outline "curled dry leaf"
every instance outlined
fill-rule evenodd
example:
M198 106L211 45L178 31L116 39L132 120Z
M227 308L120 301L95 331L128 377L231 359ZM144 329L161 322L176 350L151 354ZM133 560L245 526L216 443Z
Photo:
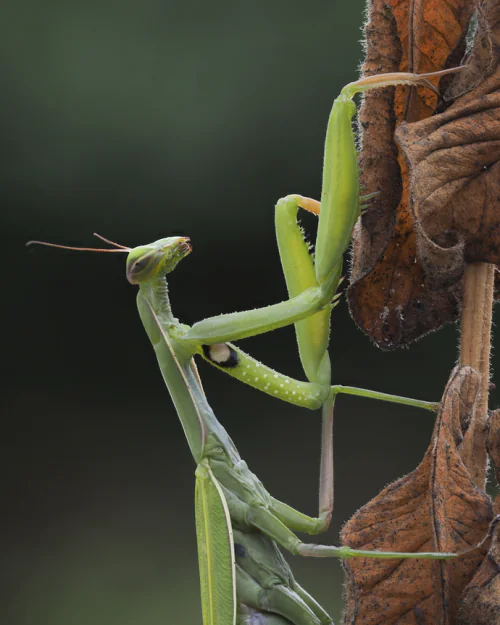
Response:
M493 537L492 543L487 556L463 594L458 616L457 625L500 625L500 526L496 527ZM489 423L488 450L496 471L497 481L500 481L500 409L491 413ZM500 514L500 496L497 496L494 505L494 511L496 515Z
M496 0L477 0L477 27L474 44L467 59L466 67L456 76L445 95L445 100L452 100L462 95L482 82L485 76L492 74L500 56L500 3Z
M360 509L344 527L341 537L343 543L356 548L413 552L424 551L460 552L480 542L487 533L492 516L491 500L484 492L476 487L461 457L460 446L463 441L463 427L474 407L479 387L479 375L469 367L457 367L452 373L443 397L442 406L436 422L431 443L421 463L415 471L391 484L369 503ZM345 625L450 625L454 623L459 595L471 579L484 557L485 549L481 548L452 561L352 559L343 561L347 576Z
M500 410L498 409L491 412L488 422L488 426L487 449L494 466L497 481L500 485ZM495 502L495 514L500 514L500 495L497 495Z
M361 141L360 165L362 183L366 193L380 191L370 208L359 221L354 234L351 285L348 292L351 314L356 323L383 349L393 349L419 337L455 317L457 310L457 295L449 290L429 293L423 268L417 258L417 245L413 217L409 204L409 187L405 158L398 152L394 139L395 127L404 121L413 122L429 117L436 109L436 98L429 90L403 87L375 91L367 94L360 111ZM369 18L365 29L367 54L363 69L365 75L395 71L430 72L458 65L465 50L465 36L471 16L476 6L474 0L371 0ZM445 77L440 84L441 92L445 91L452 77Z
M457 620L457 625L500 625L500 543L499 528L497 527L487 556L472 581L466 589Z
M411 194L417 240L417 257L424 268L427 286L437 289L453 285L462 277L465 263L479 261L500 264L500 67L491 77L443 113L413 124L403 124L396 130L396 137L409 163Z

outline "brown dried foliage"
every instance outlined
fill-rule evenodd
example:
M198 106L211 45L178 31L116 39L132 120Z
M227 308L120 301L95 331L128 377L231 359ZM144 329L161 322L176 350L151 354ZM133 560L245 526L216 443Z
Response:
M477 488L461 456L461 447L467 434L465 429L478 398L480 376L469 367L457 367L453 372L445 392L430 445L421 463L414 472L388 486L374 499L356 513L342 531L342 542L358 549L406 551L412 552L425 551L460 552L480 542L487 533L492 516L491 500L483 491ZM483 547L452 561L355 559L343 561L347 576L346 608L343 625L453 625L457 610L459 596L480 565L486 551Z
M416 124L404 124L397 129L396 137L409 163L411 174L410 186L415 224L418 257L426 276L426 286L435 290L455 284L463 275L465 262L478 261L500 264L500 67L492 76L458 101L446 111Z
M478 11L478 26L465 71L440 81L441 107L431 91L405 87L368 93L359 114L362 131L361 170L365 192L380 191L369 211L363 215L356 227L349 301L353 318L379 346L389 349L404 345L456 318L463 299L461 360L462 366L456 367L448 382L429 448L416 470L392 484L356 513L343 529L342 542L358 549L417 552L428 551L467 552L452 561L422 560L353 559L343 562L347 576L345 625L500 625L500 524L488 546L466 551L485 537L493 514L492 502L484 491L486 464L486 424L491 310L495 264L500 264L500 43L500 0L372 0L366 32L367 56L363 70L366 75L397 71L429 72L459 65L465 51L465 36L473 10ZM488 451L500 475L500 412L493 414L489 422ZM500 515L500 498L496 498L495 512Z
M488 554L472 580L464 592L456 625L500 625L500 527L496 528ZM488 451L495 468L497 482L500 482L500 409L491 413L489 422ZM496 499L494 505L495 516L500 514L500 494Z
M367 95L359 113L362 132L360 161L362 183L366 192L380 191L369 210L358 222L354 238L351 283L348 294L352 317L381 348L391 349L408 343L456 318L459 309L464 258L485 258L484 248L492 248L498 226L492 215L486 219L481 197L498 208L499 198L494 182L498 158L496 147L500 134L490 124L499 125L495 91L496 85L493 78L442 114L431 118L437 104L435 97L429 90L404 87L375 91ZM366 31L367 56L363 69L365 75L393 71L431 72L459 65L465 49L465 35L476 4L473 0L372 0ZM498 56L498 1L488 0L480 4L480 22L468 69L456 78L444 77L440 84L440 91L454 97L482 80L496 68ZM470 208L471 194L475 199L476 214L450 222L450 213L460 195L461 206ZM477 188L485 182L476 179L486 166L491 171L487 190L476 198ZM441 267L439 274L427 272L437 256L435 246L439 248ZM394 138L395 129L405 122L406 126L399 131L405 154L398 150ZM453 150L454 163L443 158L444 147ZM448 205L443 208L441 201L444 191L449 192ZM412 187L405 155L409 161L414 178ZM453 166L458 160L461 164L461 174ZM485 97L490 99L489 106L483 102ZM456 256L451 260L450 246Z

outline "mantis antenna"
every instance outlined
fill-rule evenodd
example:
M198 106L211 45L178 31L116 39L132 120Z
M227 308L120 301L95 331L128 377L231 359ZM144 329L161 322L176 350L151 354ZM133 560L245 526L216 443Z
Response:
M130 251L131 249L130 247L124 246L106 238L99 234L94 232L93 235L94 236L98 238L104 242L107 243L112 246L122 249L126 251Z
M85 247L69 246L51 243L43 241L35 240L28 241L25 246L36 245L40 245L52 247L60 249L64 249L78 251L103 252L130 252L131 248L121 245L102 236L94 232L93 235L117 249L99 248Z

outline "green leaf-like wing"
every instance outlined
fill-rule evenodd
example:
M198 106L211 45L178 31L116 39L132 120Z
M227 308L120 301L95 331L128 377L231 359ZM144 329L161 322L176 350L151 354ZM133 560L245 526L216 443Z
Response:
M201 593L203 620L203 625L236 625L236 591L234 545L231 522L227 505L222 489L207 463L203 462L198 467L196 473L195 506Z

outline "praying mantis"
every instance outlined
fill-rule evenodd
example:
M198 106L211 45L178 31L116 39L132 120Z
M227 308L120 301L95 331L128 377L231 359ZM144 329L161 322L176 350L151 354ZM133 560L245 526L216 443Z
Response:
M155 351L158 363L183 427L196 467L195 503L203 620L204 625L329 625L333 622L324 609L296 582L279 548L301 556L346 558L353 557L451 559L461 554L447 553L404 553L361 550L302 542L294 532L316 534L328 529L333 508L333 410L336 394L347 393L435 410L438 404L360 389L331 385L328 349L331 311L335 305L342 269L342 258L361 210L360 190L355 143L351 125L356 108L352 98L357 92L404 83L430 86L425 75L396 73L365 78L344 87L333 105L327 129L321 202L293 194L278 201L275 214L278 245L290 299L264 308L212 317L188 327L173 316L165 277L192 251L188 237L170 237L131 249L104 239L113 249L66 248L127 253L126 274L129 283L138 286L137 304L140 318ZM208 404L194 360L196 355L236 378L272 396L309 409L322 409L322 426L319 510L317 517L310 517L272 497L240 456L234 444ZM273 370L233 345L233 341L295 324L299 355L308 382L298 381ZM299 207L320 216L314 261L297 221Z

